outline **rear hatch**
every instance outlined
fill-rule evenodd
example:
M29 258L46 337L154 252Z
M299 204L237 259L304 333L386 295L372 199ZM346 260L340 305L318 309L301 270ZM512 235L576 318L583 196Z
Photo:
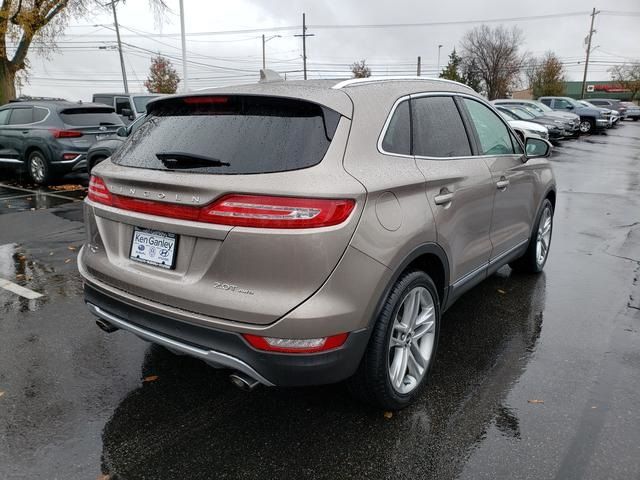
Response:
M95 105L96 106L76 106L63 109L58 113L67 131L62 138L70 139L75 146L87 148L97 141L114 136L119 127L124 125L119 117L114 111L112 107Z
M148 118L109 161L96 168L87 205L89 212L89 243L97 248L84 249L82 262L90 275L103 282L147 300L215 318L253 324L268 324L278 319L313 294L328 277L343 255L357 224L365 194L364 188L344 171L342 163L350 122L346 116L309 100L260 95L203 95L166 98L150 103Z

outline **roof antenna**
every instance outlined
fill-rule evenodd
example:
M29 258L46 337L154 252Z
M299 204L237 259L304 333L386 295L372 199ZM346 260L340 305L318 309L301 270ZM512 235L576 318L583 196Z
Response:
M276 71L269 69L261 69L260 72L260 83L275 82L284 81L284 80Z

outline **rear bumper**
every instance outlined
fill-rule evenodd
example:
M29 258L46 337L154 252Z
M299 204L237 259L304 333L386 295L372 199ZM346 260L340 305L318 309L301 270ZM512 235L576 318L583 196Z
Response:
M248 344L240 334L196 325L155 313L150 312L124 302L109 295L86 282L84 288L86 303L92 313L122 330L128 331L144 339L201 359L215 367L237 370L268 386L295 386L316 385L333 383L346 379L355 373L368 341L368 331L362 330L350 333L346 343L338 348L327 352L311 354L288 354L264 352L255 349Z

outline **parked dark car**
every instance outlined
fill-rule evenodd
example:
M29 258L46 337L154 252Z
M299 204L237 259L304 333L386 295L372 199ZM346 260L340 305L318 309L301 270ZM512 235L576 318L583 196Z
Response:
M112 107L89 103L75 103L64 100L30 100L28 101L15 101L0 107L0 166L12 168L19 171L27 171L32 181L38 184L46 184L56 177L74 171L86 169L86 152L96 141L114 134L123 124Z
M598 107L605 108L612 110L618 111L621 119L626 118L627 106L624 104L627 103L617 99L608 99L595 98L591 99L585 99L590 103Z
M580 119L580 133L591 133L609 127L609 119L605 117L601 110L594 108L585 107L575 100L569 97L565 97L545 96L538 99L542 103L557 111L567 111L579 115Z
M89 150L87 154L87 170L90 174L94 166L109 157L123 144L127 137L137 130L138 127L144 122L145 116L140 116L132 123L125 127L122 127L117 130L114 135L102 140L96 142Z
M565 131L562 121L548 117L535 115L531 112L522 107L503 105L496 105L496 108L501 112L513 119L516 120L526 121L536 123L545 126L549 133L549 140L555 141L563 138L568 135Z
M498 99L491 102L495 105L512 106L518 106L523 107L535 114L536 112L545 116L548 117L563 121L565 130L573 136L579 136L580 132L580 117L576 114L564 111L556 111L541 102L536 100L516 99Z
M640 119L640 107L632 102L621 102L622 104L626 109L626 119L637 121Z

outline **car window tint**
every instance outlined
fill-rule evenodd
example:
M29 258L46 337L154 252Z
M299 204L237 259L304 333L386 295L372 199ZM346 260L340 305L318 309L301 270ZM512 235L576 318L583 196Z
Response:
M409 101L407 100L400 103L396 108L386 131L382 144L382 149L386 152L407 155L411 155L411 126Z
M551 99L541 99L540 102L548 106L551 106Z
M100 103L105 104L111 106L113 106L113 97L109 96L94 96L93 98L93 102L96 103Z
M12 110L11 115L9 119L9 125L21 125L28 124L32 123L32 108L16 108Z
M133 111L131 104L128 98L116 98L116 106L115 104L116 112L117 114L122 115L124 109L128 109Z
M68 108L60 112L60 117L65 124L77 127L96 126L123 125L121 118L113 112L113 109L105 107L78 107L74 108Z
M48 110L44 108L39 107L35 107L33 111L33 122L39 122L43 120L47 117L48 114Z
M448 157L471 156L471 149L463 123L453 98L445 96L435 96L433 97L423 97L412 100L413 134L413 151L414 155L434 157Z
M561 99L556 99L555 102L555 108L562 109L569 109L570 105L571 105L567 100Z
M341 116L336 112L312 102L284 98L254 95L200 96L169 98L152 103L146 119L134 133L129 136L122 147L111 157L114 163L125 166L157 170L166 170L207 174L251 174L289 171L311 167L322 161L332 140Z
M3 109L5 110L0 110L0 125L6 125L11 111L11 109Z
M511 140L509 131L507 127L503 122L493 111L483 104L477 101L466 98L462 99L467 108L473 124L477 133L482 151L483 155L515 154Z

